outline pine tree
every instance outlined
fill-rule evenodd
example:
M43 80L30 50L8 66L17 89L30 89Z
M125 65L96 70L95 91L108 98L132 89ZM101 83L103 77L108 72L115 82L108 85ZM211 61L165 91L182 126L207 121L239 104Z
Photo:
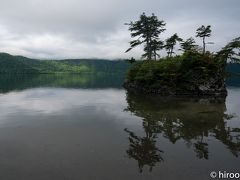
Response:
M177 34L176 32L175 34L171 36L171 37L166 40L166 43L165 48L167 51L168 57L171 57L174 52L173 53L174 48L177 43L177 42L181 42L182 40Z
M197 33L196 37L204 38L203 39L203 54L205 54L206 44L205 39L206 37L210 37L211 35L212 30L211 32L211 26L209 25L206 27L203 25L197 29L196 33Z
M153 13L150 17L145 15L147 14L143 13L138 21L132 22L131 23L125 25L129 25L129 31L131 31L131 37L133 38L137 37L137 39L135 40L130 41L130 47L126 52L130 51L131 50L135 47L139 45L144 44L144 52L145 52L142 56L142 58L146 58L148 60L155 59L160 55L156 52L163 48L162 46L164 42L160 41L159 36L163 31L165 31L164 27L166 24L162 21L158 20L157 15L156 17Z
M220 57L224 59L225 61L230 60L233 62L240 62L240 37L234 39L230 42L217 53L217 57Z

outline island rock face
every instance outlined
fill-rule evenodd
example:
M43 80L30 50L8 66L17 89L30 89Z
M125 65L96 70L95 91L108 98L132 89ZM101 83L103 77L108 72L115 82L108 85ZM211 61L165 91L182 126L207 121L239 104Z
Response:
M223 64L216 59L209 56L195 55L188 54L186 55L172 58L168 58L157 61L145 61L137 62L130 70L125 81L123 86L127 89L131 91L136 91L149 94L152 93L159 94L165 96L202 96L223 97L227 97L227 92L225 82L225 73L223 69L224 68Z
M136 91L149 94L159 94L165 96L208 96L225 97L227 96L227 92L225 84L225 81L222 80L216 77L216 79L212 78L207 81L204 83L199 83L185 82L184 84L180 84L176 83L176 86L172 87L172 86L163 85L162 87L150 87L143 84L137 82L133 82L125 81L123 86L128 90L132 91Z

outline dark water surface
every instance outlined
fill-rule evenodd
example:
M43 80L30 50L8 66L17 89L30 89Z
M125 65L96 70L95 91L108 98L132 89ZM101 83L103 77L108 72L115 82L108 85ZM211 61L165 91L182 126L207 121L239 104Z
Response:
M228 86L228 95L226 99L215 100L211 99L169 98L132 94L121 88L123 77L98 75L91 76L69 75L44 75L31 77L27 76L0 76L0 180L84 180L99 179L103 180L180 179L210 179L209 175L211 171L225 170L231 172L240 172L240 87Z

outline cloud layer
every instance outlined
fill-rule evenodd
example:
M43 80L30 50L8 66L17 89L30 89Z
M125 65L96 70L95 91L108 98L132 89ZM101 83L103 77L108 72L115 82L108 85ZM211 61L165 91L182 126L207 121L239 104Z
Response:
M195 36L195 31L201 24L212 25L213 34L209 41L214 41L215 45L208 48L215 51L235 37L239 36L240 28L239 20L240 4L240 0L213 0L209 1L205 0L200 1L194 0L184 0L180 1L168 0L153 0L149 1L145 0L114 0L116 1L108 0L50 0L46 1L38 0L0 0L0 51L23 55L36 58L95 58L108 58L112 59L117 58L140 57L142 48L138 48L127 54L123 53L129 47L130 36L127 27L123 24L132 20L136 20L142 12L150 13L154 13L161 19L165 20L167 24L167 31L162 34L162 40L176 32L183 38L187 38L191 36Z

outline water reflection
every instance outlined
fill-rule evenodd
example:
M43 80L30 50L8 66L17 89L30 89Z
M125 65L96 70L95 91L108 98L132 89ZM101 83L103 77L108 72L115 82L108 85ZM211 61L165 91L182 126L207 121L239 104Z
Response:
M124 79L125 75L123 74L109 74L100 73L96 74L21 74L16 75L6 74L1 74L0 77L0 93L5 93L17 90L22 90L30 88L43 87L51 87L74 88L93 89L106 88L122 88L122 83Z
M218 140L226 146L234 157L238 157L240 150L240 128L227 126L227 123L233 116L226 114L226 110L225 99L199 99L167 98L152 96L144 96L128 92L126 98L128 105L126 110L131 112L135 115L142 118L142 126L145 133L143 137L128 129L125 129L129 137L129 149L126 151L129 157L135 159L138 163L140 173L145 165L149 167L151 172L153 167L164 159L164 156L167 152L157 146L158 142L164 139L166 139L173 144L180 142L185 144L186 146L194 151L197 158L208 160L209 158L209 143L213 140Z
M0 159L1 179L107 179L143 179L208 179L210 171L224 169L230 172L239 167L240 125L239 99L240 89L231 87L228 91L227 100L204 99L200 100L190 99L176 99L155 97L127 93L121 88L123 76L107 75L46 75L6 77L0 75Z
M145 165L148 166L149 166L149 171L152 171L152 168L159 162L163 161L163 159L161 153L163 153L163 151L159 149L156 145L156 143L157 133L156 133L151 130L150 131L149 125L145 125L147 126L144 126L145 133L146 133L144 137L139 137L132 132L127 129L124 130L129 134L129 138L128 138L130 143L129 148L126 152L127 152L129 158L132 158L138 161L138 163L139 171L142 172Z

